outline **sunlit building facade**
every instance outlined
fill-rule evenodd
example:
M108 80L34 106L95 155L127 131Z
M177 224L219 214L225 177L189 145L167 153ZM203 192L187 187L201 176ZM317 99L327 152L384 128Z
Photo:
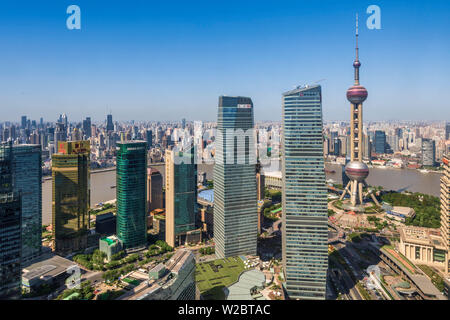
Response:
M146 245L147 241L147 223L146 200L147 162L147 143L144 141L127 141L125 142L117 143L116 176L117 218L117 236L125 249L132 249L141 247Z
M186 152L171 150L166 150L165 158L166 182L165 186L166 196L166 242L173 247L183 244L189 238L189 234L196 229L197 201L197 164L194 163L194 149L191 148Z
M219 100L217 130L215 162L214 169L214 235L216 255L221 258L239 255L255 255L257 247L258 218L257 207L256 172L256 161L253 104L251 99L246 97L238 97L220 96Z
M284 268L286 291L290 299L325 299L328 260L327 243L328 239L327 226L327 196L325 179L323 151L321 89L319 85L301 87L283 94L282 117L282 164L283 190L282 252Z
M87 247L87 233L89 229L90 187L90 141L72 141L68 142L58 141L58 154L52 155L52 176L53 180L52 193L52 219L54 243L54 248L57 253L66 254L83 249Z

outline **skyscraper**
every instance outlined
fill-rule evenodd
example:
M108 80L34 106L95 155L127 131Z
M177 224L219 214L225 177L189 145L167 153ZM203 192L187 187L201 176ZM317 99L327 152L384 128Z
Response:
M442 161L444 169L440 181L440 197L441 229L441 233L444 244L447 250L447 259L450 255L450 156L445 154ZM450 271L450 261L445 262L445 272L448 274Z
M359 77L359 69L361 65L359 59L358 36L358 17L356 17L356 57L353 64L354 70L354 85L347 90L347 99L351 102L350 125L350 161L345 167L345 173L350 178L350 182L346 186L339 200L343 200L346 194L350 194L350 205L344 205L346 209L360 212L364 211L363 198L363 186L367 186L365 180L369 174L369 169L366 164L362 162L363 148L363 120L362 116L363 110L363 103L366 99L368 95L367 90L360 84ZM371 190L369 188L369 193L376 204L380 205ZM385 146L385 138L384 143Z
M90 167L89 163L90 155L90 145L89 141L71 141L69 142L59 142L58 147L58 153L52 156L52 176L53 180L52 201L52 215L53 233L55 244L55 251L61 254L65 254L82 249L86 248L87 244L87 232L89 228L90 186Z
M328 238L327 227L327 198L324 167L322 127L321 86L315 85L301 87L283 94L282 117L283 134L282 139L283 212L282 231L282 251L287 294L293 299L325 299L328 260L327 243Z
M255 255L257 244L257 225L258 221L257 210L257 198L255 172L256 168L255 134L254 129L253 106L252 99L245 97L238 97L220 96L219 100L214 175L214 235L216 255L220 258L246 254Z
M114 131L114 126L112 118L112 114L108 114L107 116L106 131Z
M158 170L151 168L147 168L147 208L148 212L158 209L164 208L163 197L163 179L161 174Z
M20 192L14 191L13 184L13 154L12 143L0 144L0 300L5 299L19 299L21 296L21 274L22 270L21 265L22 238L21 209L21 205Z
M15 145L13 148L13 166L14 188L15 192L20 192L22 201L22 265L26 265L33 260L39 257L41 253L42 235L42 174L41 145Z
M422 139L422 165L425 166L435 166L435 141L430 139Z
M149 150L151 149L153 145L152 136L152 130L146 130L146 134L147 148Z
M197 197L197 166L194 162L194 148L192 147L185 152L172 150L166 150L165 159L166 181L165 186L166 194L166 242L173 247L184 244L187 233L196 229Z
M147 163L147 150L146 141L130 141L117 143L116 191L117 203L117 236L126 249L138 248L146 245L147 238L146 185Z
M375 133L375 153L379 154L383 154L386 153L386 136L385 132L380 130L376 130Z
M27 126L27 118L26 116L22 116L21 119L21 129L25 129Z
M446 140L450 140L450 122L448 122L446 123L445 132L445 138Z
M91 129L91 118L87 116L85 120L83 120L83 132L87 139L91 137L92 130Z

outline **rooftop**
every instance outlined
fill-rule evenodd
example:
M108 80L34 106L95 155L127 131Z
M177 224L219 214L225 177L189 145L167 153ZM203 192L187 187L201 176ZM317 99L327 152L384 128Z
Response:
M440 230L438 229L410 226L406 226L399 229L400 237L403 242L408 242L431 246L436 247L439 249L445 249L444 243L442 241Z

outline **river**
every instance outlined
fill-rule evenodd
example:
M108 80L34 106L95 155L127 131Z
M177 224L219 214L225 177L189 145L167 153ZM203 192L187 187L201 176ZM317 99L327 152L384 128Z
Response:
M414 192L419 192L436 196L439 196L440 190L440 173L431 173L423 174L416 170L408 169L399 169L389 168L383 169L374 167L370 169L370 174L367 180L369 185L377 186L381 186L385 189L399 191L408 190ZM116 188L110 188L116 185L116 172L113 170L104 172L93 172L91 175L91 207L99 203L114 199L116 198ZM42 223L46 225L51 223L51 219L52 179L43 181L42 213L43 215ZM327 179L332 179L338 183L342 182L341 165L326 163L326 169L335 171L335 173L327 173ZM213 173L213 165L207 165L203 164L198 166L198 172L202 171L207 173L207 179L212 179ZM165 173L163 163L151 166L161 172L164 179ZM279 165L275 164L268 170L279 170Z

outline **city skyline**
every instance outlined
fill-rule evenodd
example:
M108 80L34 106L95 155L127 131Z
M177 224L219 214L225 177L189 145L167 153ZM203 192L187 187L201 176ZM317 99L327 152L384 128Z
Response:
M267 307L275 300L420 300L450 300L450 120L448 79L450 43L445 41L450 5L439 0L430 4L403 0L378 2L286 0L282 5L274 1L178 2L165 3L136 0L127 3L80 0L76 3L28 4L20 2L0 5L0 35L6 50L0 51L3 67L0 76L0 105L8 105L0 122L0 300L172 300L169 313L178 308L178 315L220 314L219 308L181 306L174 300L197 300L202 304L221 299L223 314L257 315L252 308ZM260 301L250 305L241 301Z
M95 122L111 111L117 119L175 120L175 114L190 120L214 120L216 97L224 94L253 96L256 121L273 118L272 110L278 105L280 94L286 87L319 81L324 90L324 120L337 119L346 106L344 91L348 86L350 42L353 26L350 22L355 13L360 13L364 48L361 55L367 63L363 66L367 79L366 85L369 90L384 93L367 101L365 115L368 120L402 119L406 113L411 120L424 120L423 109L427 109L426 117L430 119L450 118L445 104L450 98L446 89L449 45L444 39L449 20L444 18L448 3L436 1L433 5L415 2L405 6L384 1L378 4L381 9L381 30L369 30L366 25L368 3L323 1L321 5L302 2L279 6L272 2L238 4L230 2L225 9L218 4L189 5L178 3L176 11L164 4L144 3L126 7L103 2L92 3L80 1L82 30L68 30L65 25L65 5L26 4L31 9L18 15L22 3L3 4L0 16L4 24L0 34L9 50L0 54L5 64L0 83L5 92L0 98L0 103L8 109L6 120L15 120L25 113L32 118L52 119L64 110L72 120L90 116ZM313 54L304 49L301 39L311 40L322 38ZM300 40L290 44L289 50L282 50L284 41L291 38ZM45 24L33 25L37 18L44 18ZM421 12L433 12L433 20ZM101 20L100 15L111 18ZM237 43L240 49L234 50Z

